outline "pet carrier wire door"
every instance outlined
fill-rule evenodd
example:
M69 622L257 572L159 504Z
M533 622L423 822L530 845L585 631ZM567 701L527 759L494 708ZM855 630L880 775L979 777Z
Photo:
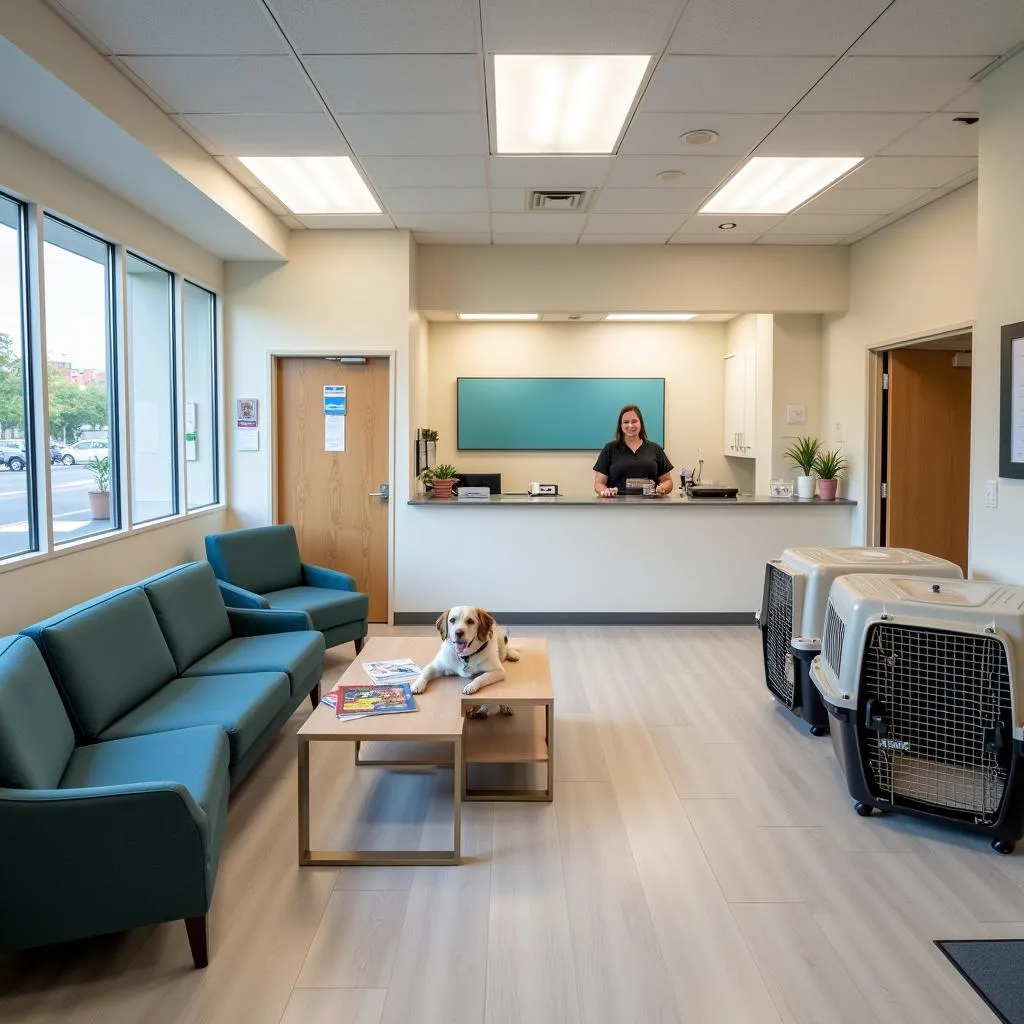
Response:
M904 811L958 822L991 834L994 849L1008 854L1024 832L1024 768L1022 762L1021 687L1024 675L1024 588L971 581L958 582L851 575L838 580L832 588L822 655L813 662L812 677L832 718L833 744L858 813L869 816L873 809Z
M781 557L766 563L762 604L757 620L761 630L766 684L775 700L808 723L812 735L825 735L829 730L829 716L810 679L810 664L821 648L829 588L836 578L845 573L897 573L956 579L962 579L960 567L944 559L910 549L894 548L851 547L847 548L792 548L784 550Z

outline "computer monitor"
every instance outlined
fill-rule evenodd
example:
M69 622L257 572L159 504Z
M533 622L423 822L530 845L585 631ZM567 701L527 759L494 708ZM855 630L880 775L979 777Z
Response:
M453 488L456 494L460 486L475 487L488 487L492 495L501 494L501 473L487 473L457 472L458 483Z

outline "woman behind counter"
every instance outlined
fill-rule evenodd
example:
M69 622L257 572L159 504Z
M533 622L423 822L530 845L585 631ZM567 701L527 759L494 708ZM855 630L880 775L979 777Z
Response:
M621 493L642 493L643 481L656 482L656 493L663 495L671 493L673 486L671 472L673 467L662 447L648 439L641 410L635 405L626 405L619 413L614 440L605 444L593 468L595 472L594 490L598 497L613 497Z

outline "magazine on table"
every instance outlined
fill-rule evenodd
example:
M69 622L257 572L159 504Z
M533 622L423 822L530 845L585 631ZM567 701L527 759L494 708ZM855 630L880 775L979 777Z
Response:
M364 670L374 684L386 684L406 682L413 683L421 671L421 667L409 658L400 658L380 661L368 661L361 664Z
M409 683L394 683L390 684L351 684L339 685L321 697L321 702L332 708L339 720L351 720L369 716L414 711L418 711Z

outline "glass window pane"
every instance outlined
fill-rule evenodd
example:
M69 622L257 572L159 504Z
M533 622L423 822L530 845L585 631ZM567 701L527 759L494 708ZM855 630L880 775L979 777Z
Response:
M185 384L184 389L185 411L185 445L187 504L189 511L218 502L216 379L216 298L212 293L187 281L184 286L184 340Z
M143 523L178 512L176 486L175 389L173 313L173 279L171 274L129 253L127 257L127 317L129 356L132 506L132 523Z
M114 368L112 364L112 252L110 244L48 216L44 225L45 325L48 363L47 376L50 434L62 447L62 464L52 466L52 522L55 545L118 528L117 467L116 433L110 427L116 423L114 396ZM98 448L88 442L103 441Z
M0 195L0 558L37 549L34 525L31 521L33 467L28 467L28 454L31 450L28 427L30 420L27 401L24 317L23 207Z

